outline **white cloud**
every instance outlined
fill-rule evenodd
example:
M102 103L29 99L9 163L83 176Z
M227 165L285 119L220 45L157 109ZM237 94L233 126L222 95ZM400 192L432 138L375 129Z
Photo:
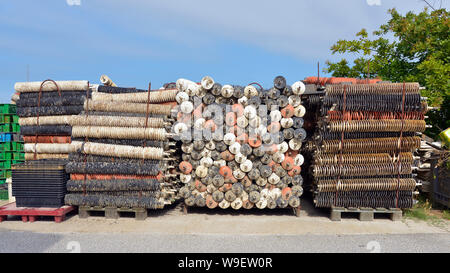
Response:
M377 6L381 6L381 0L366 0L367 4L370 6L375 6L373 5Z
M66 0L66 3L71 6L75 6L73 5L80 6L81 4L81 0Z

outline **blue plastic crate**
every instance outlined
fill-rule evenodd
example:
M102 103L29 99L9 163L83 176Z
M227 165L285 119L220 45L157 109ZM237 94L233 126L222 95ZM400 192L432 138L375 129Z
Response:
M13 134L11 133L1 133L0 136L0 141L3 142L8 142L12 141L13 137Z

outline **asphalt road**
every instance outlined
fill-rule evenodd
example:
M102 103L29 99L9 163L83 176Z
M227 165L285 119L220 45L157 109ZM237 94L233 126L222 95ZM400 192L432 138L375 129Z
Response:
M98 233L43 233L0 230L0 252L56 252L60 253L77 252L85 253L90 252L201 252L209 253L214 252L263 252L267 253L282 252L356 252L364 253L375 252L439 252L450 253L450 233L420 234L357 235L227 235L213 234L209 235L193 234L186 235L168 234L124 234L116 233L112 234Z

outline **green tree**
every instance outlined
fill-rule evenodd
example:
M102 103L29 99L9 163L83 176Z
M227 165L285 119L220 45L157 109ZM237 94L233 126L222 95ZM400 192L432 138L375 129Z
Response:
M346 54L351 53L358 55L351 68L345 58L335 64L327 60L324 72L330 73L334 76L345 77L373 78L378 77L386 81L399 82L418 82L427 89L422 91L422 95L428 98L428 104L440 108L427 113L430 118L426 121L434 126L431 130L427 130L427 134L433 137L438 133L450 126L449 108L450 104L450 37L450 27L449 12L445 9L431 10L426 8L418 14L409 11L406 15L401 15L394 8L388 11L391 17L387 23L380 26L373 34L374 38L369 38L368 32L364 29L357 33L355 40L338 40L331 48L332 53ZM370 61L370 75L367 75L367 65ZM394 39L386 38L393 33Z

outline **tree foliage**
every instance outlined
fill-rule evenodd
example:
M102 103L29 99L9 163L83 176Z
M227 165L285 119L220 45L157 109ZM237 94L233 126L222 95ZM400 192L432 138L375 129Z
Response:
M433 124L433 129L426 131L429 135L434 137L438 132L450 127L449 113L450 101L450 37L450 26L449 13L446 9L442 9L430 11L426 8L421 12L417 14L409 12L405 15L401 15L394 8L388 11L391 17L386 24L381 25L378 30L373 32L373 39L369 38L367 30L363 29L356 34L356 40L338 40L331 48L332 53L345 54L352 53L358 56L351 67L346 59L334 63L327 61L327 67L323 70L337 77L380 78L387 81L398 82L418 82L427 89L422 91L422 95L428 98L429 105L441 108L427 113L430 117L428 123ZM367 76L367 65L370 61L370 74Z

